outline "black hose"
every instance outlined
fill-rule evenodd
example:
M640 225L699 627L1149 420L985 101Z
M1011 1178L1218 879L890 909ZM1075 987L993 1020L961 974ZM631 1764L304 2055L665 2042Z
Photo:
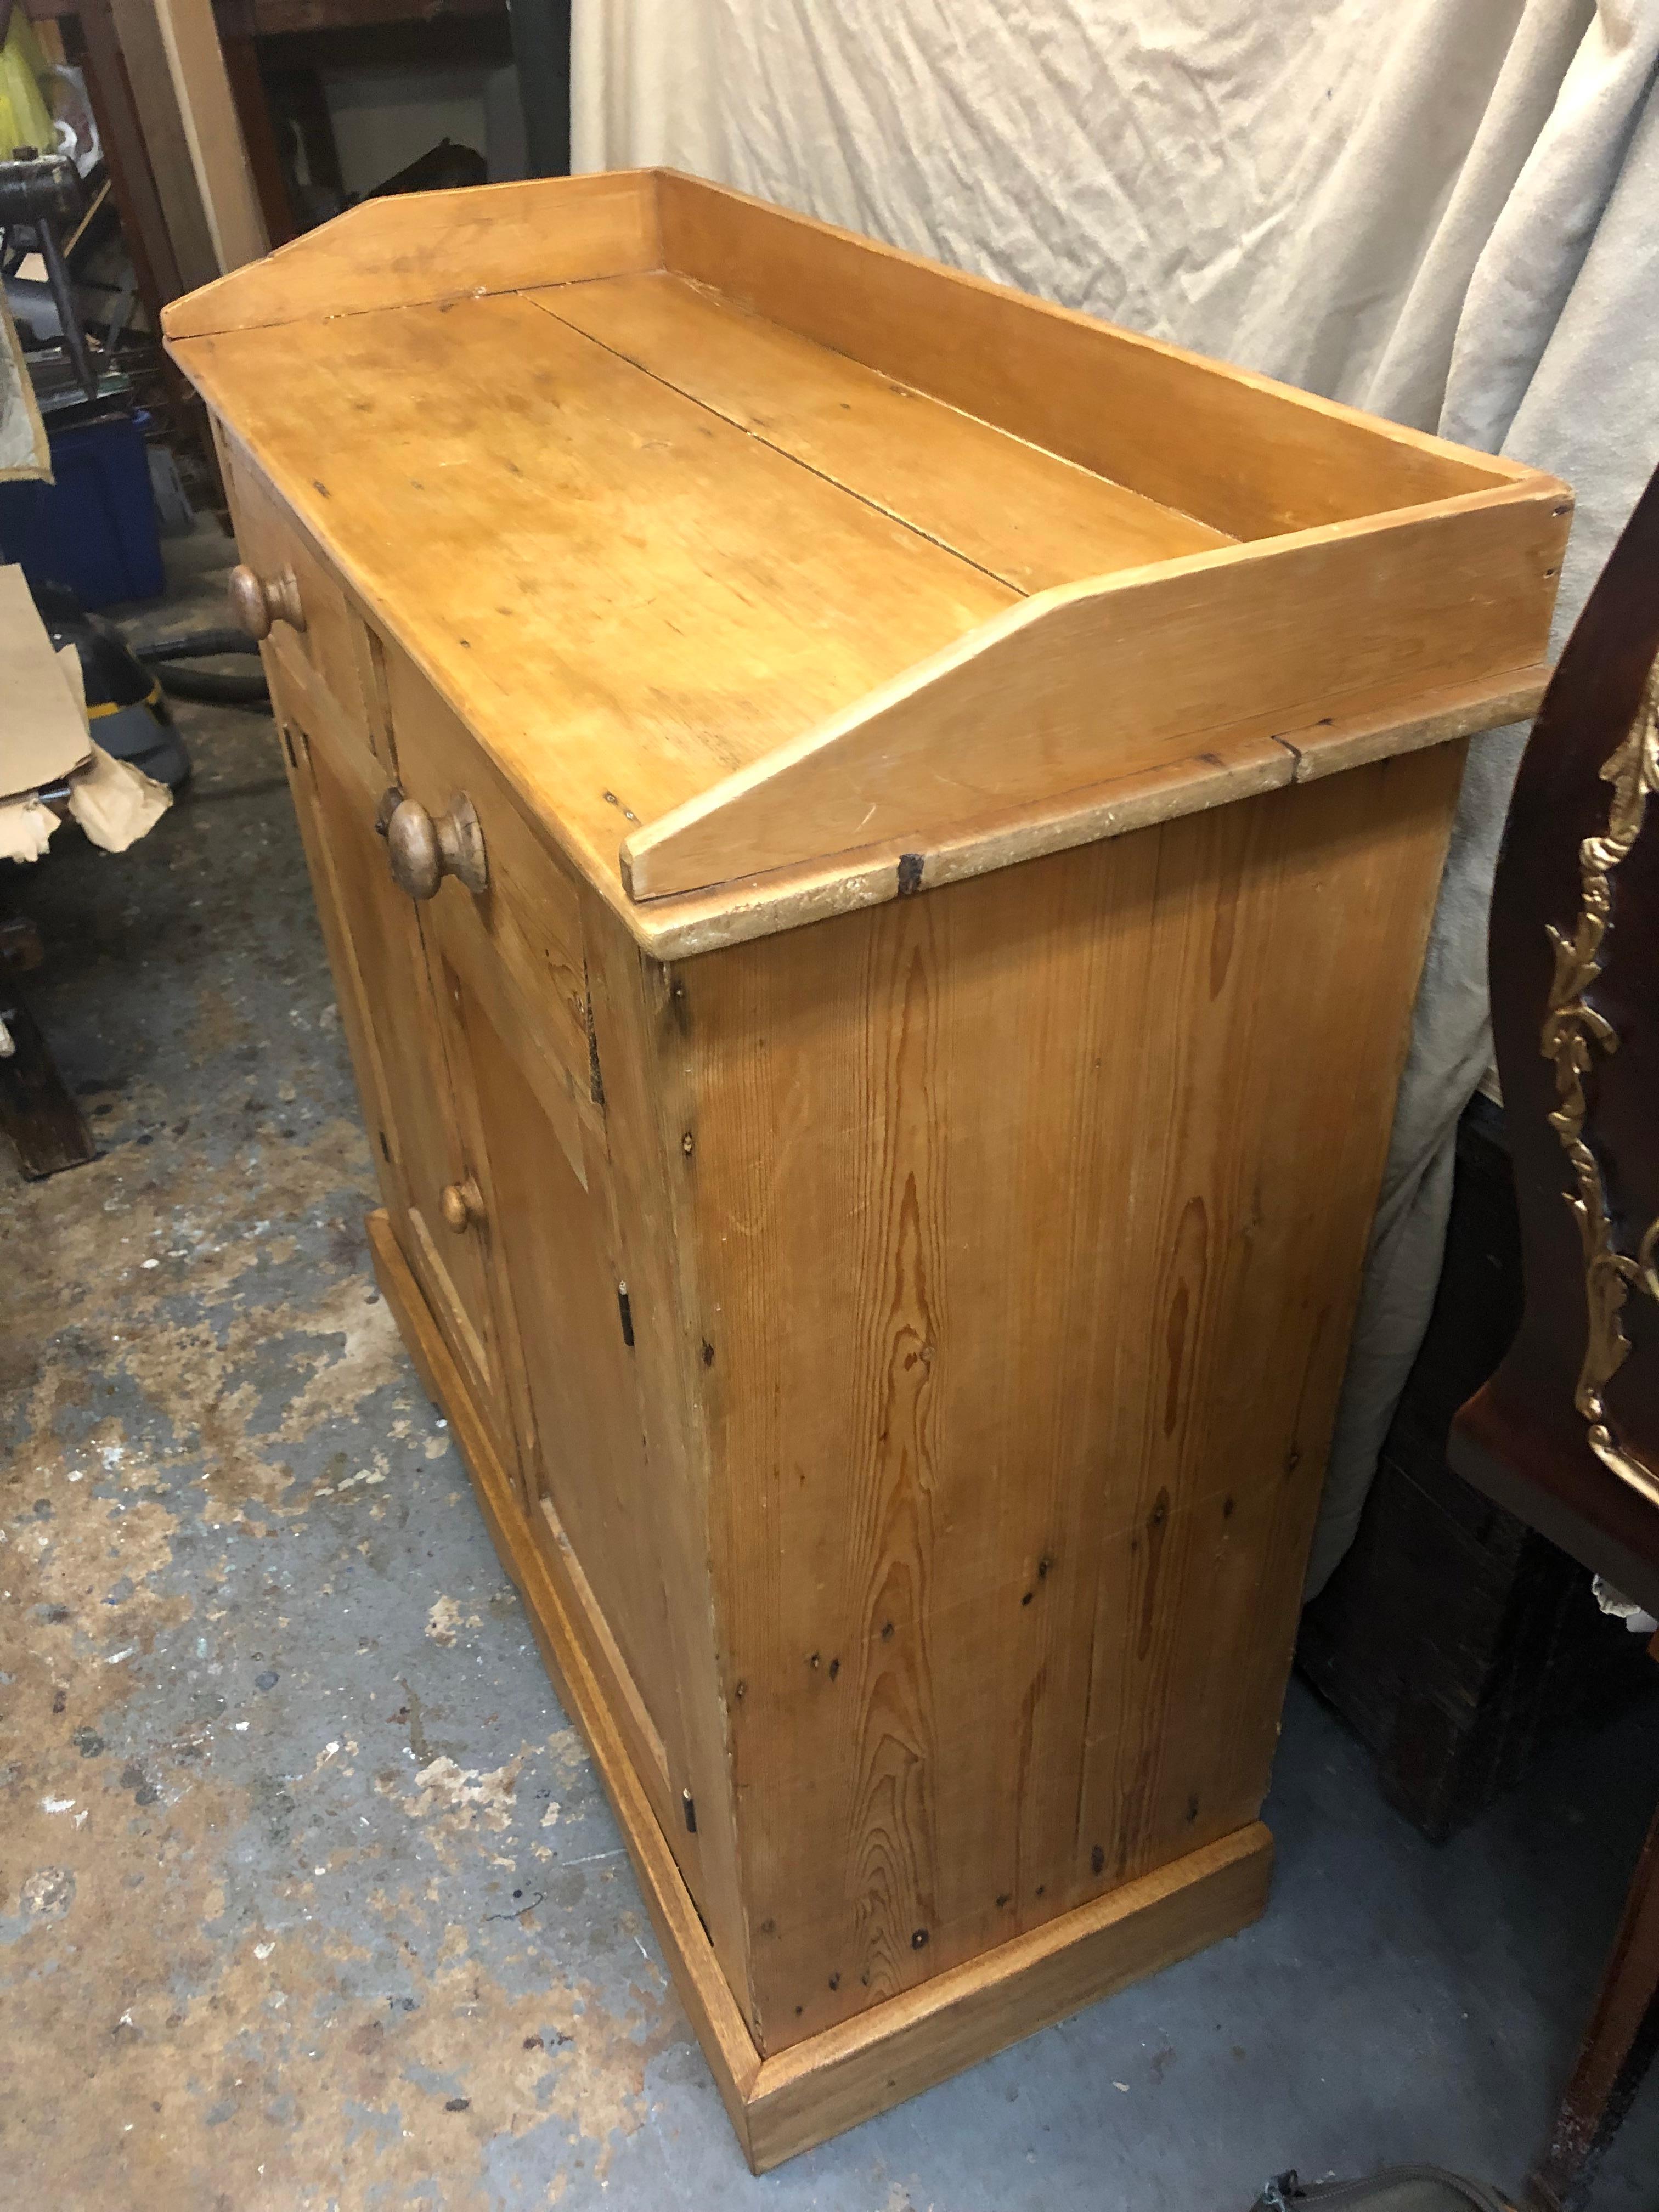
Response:
M230 705L265 706L270 701L264 673L219 672L166 663L156 669L156 677L168 696Z
M258 655L258 643L240 629L225 628L206 630L131 647L136 657L149 665L228 653Z
M258 644L240 629L222 628L202 630L150 642L135 644L130 648L139 661L153 669L164 690L171 696L220 704L259 706L269 703L269 695L263 672L214 672L179 664L222 655L258 655Z

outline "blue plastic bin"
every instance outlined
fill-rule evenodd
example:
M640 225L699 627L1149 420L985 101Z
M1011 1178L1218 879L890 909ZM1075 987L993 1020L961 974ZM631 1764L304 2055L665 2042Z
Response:
M149 416L141 411L131 417L48 432L55 482L24 481L0 484L0 558L21 565L30 585L46 580L70 586L89 609L161 594L165 581L143 435Z

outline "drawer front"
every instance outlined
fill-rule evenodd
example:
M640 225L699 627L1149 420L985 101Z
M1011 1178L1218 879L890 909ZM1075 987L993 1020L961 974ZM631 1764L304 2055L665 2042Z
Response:
M390 775L390 758L374 641L329 564L244 452L228 438L220 443L242 562L268 585L290 576L303 626L282 618L274 619L265 646L266 659L300 672L312 690L320 686L342 721Z
M500 1004L506 994L513 1001L512 1025L522 1029L567 1097L562 1123L574 1113L602 1132L602 1084L594 1048L578 886L535 835L502 780L463 724L395 647L386 647L384 665L398 785L437 820L463 793L478 818L488 874L487 888L477 896L458 881L444 880L431 907L443 916L450 955L482 991Z
M286 670L272 668L270 672L274 720L321 929L382 1200L389 1215L399 1218L407 1204L407 1188L393 1138L387 1079L378 1042L369 1024L356 951L347 935L347 920L336 889L336 862L326 840L307 730L325 726L305 687Z

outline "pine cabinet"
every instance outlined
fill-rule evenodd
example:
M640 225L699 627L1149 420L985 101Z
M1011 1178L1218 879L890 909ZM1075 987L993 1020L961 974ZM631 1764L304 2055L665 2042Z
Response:
M763 2167L1248 1921L1265 1903L1271 1840L1259 1821L1361 1262L1466 739L1534 707L1571 499L1551 478L1382 423L680 176L648 172L374 202L171 307L167 342L214 414L243 559L234 595L265 664L384 1199L369 1227L380 1278L609 1790L671 1966L748 2156Z

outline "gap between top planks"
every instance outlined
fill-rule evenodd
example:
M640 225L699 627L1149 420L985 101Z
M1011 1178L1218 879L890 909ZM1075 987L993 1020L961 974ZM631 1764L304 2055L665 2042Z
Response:
M1131 489L726 300L718 291L669 270L528 290L525 296L672 388L1024 594L1231 543L1230 535Z

